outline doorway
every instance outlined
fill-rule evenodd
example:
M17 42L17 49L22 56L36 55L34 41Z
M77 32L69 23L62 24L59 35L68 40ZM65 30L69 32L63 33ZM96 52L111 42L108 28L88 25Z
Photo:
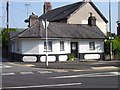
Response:
M74 54L75 58L78 58L78 42L71 42L71 53Z

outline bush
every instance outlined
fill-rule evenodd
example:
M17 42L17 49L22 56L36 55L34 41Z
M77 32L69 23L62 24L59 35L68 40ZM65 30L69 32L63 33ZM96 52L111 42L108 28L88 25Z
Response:
M69 55L69 59L70 61L74 61L75 58L73 53Z

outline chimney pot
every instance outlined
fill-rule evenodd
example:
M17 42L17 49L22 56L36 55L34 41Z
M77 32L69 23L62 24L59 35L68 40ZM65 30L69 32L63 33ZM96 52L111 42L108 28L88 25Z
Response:
M91 0L83 0L83 2L91 2Z
M43 10L44 8L44 13L45 13L51 10L52 8L51 2L44 2L44 6Z

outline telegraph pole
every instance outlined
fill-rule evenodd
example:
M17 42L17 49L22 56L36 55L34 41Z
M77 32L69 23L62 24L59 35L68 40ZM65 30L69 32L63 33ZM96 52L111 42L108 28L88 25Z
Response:
M7 16L7 23L6 21L7 27L7 35L9 31L9 1L7 0L6 6Z
M26 10L27 16L28 19L29 17L28 18L29 11L28 11L30 4L25 4L26 8L27 6L27 12Z
M110 0L109 1L109 25L110 35L109 40L110 38L110 60L112 60L112 39L111 26L111 5Z

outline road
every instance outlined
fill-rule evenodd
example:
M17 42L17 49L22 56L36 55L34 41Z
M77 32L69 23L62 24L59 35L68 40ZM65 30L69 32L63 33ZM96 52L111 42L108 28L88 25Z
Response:
M106 69L102 70L103 69L93 70L89 71L89 70L84 71L80 70L73 70L57 69L35 68L31 67L31 64L24 65L7 62L4 62L1 67L2 69L2 85L3 89L12 89L16 90L23 89L23 90L28 89L34 90L42 88L118 88L118 77L119 73L118 73L117 69L111 70Z

